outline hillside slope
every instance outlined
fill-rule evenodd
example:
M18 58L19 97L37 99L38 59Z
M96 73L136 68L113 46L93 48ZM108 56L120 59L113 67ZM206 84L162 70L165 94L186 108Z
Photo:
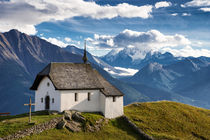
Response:
M160 102L140 103L136 103L126 106L124 110L126 116L133 122L141 129L146 133L158 139L173 139L171 140L180 139L190 140L195 139L201 139L205 140L210 139L210 132L209 134L210 126L210 110L195 107L179 103L166 101L162 101Z
M106 139L112 140L116 139L136 140L136 139L140 140L142 139L139 135L135 133L131 127L129 127L122 117L114 119L109 120L105 119L104 118L103 116L97 113L82 113L82 116L85 117L85 121L82 126L82 131L73 133L66 128L62 129L58 129L54 128L52 129L46 130L39 134L34 134L30 136L26 136L21 139L32 140L64 140L68 139L79 140L77 139L83 140ZM34 112L32 118L32 122L34 122L36 126L31 125L27 123L28 120L26 114L16 115L18 116L11 116L6 118L0 116L0 139L17 132L23 131L27 129L28 128L35 127L39 127L38 125L53 119L54 118L58 117L62 117L63 116L59 114L57 115L52 115L54 114L49 115L45 114L48 112ZM87 126L95 127L94 126L98 125L99 121L102 125L101 127L96 127L99 129L91 129Z
M159 102L155 102L135 103L124 107L125 116L127 116L130 120L132 122L148 135L152 136L156 139L163 139L176 140L180 139L185 140L200 140L198 139L206 140L210 139L210 132L209 134L210 126L210 110L195 107L179 103L166 101ZM47 139L51 140L56 139L79 139L84 140L105 139L109 139L113 140L118 139L141 139L125 121L122 117L118 118L109 120L108 122L104 120L102 127L97 131L91 132L87 131L83 131L75 133L71 132L66 129L54 129L46 130L39 134L36 134L22 138L25 140ZM25 128L32 127L28 125L26 117L26 113L25 115L12 116L6 120L0 116L0 137L3 137ZM91 124L93 125L100 119L104 117L100 115L93 113L82 113L86 120L86 124ZM50 114L49 116L43 114L39 115L33 113L32 120L38 124L51 118L58 117Z

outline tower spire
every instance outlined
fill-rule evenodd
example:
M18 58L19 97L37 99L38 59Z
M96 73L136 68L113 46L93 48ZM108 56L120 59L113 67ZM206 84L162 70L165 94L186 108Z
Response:
M83 60L84 64L86 64L88 59L87 57L86 50L86 39L84 42L84 51Z

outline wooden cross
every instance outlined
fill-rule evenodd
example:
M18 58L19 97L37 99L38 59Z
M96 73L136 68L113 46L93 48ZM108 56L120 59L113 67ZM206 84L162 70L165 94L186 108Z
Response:
M31 106L36 104L32 103L31 102L31 98L30 96L29 104L24 104L24 106L29 106L29 123L31 123Z

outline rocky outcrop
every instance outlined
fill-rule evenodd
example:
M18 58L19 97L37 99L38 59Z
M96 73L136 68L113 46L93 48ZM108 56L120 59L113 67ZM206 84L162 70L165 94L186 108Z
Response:
M78 132L82 131L82 124L78 122L72 121L70 122L68 122L65 126L69 131L74 132Z
M80 112L74 112L76 113L72 114L72 120L83 123L85 122L85 118L82 116Z
M71 111L68 110L64 111L63 119L57 124L57 129L63 129L64 127L70 131L73 132L78 132L82 131L95 132L100 130L103 125L108 123L108 120L104 118L97 120L94 124L87 122L89 121L85 119L81 114L81 112L75 111Z
M58 123L56 126L57 129L63 129L65 126L66 125L66 121L63 120L59 122Z
M64 127L68 129L69 131L74 132L79 132L83 130L83 127L86 120L85 119L81 114L82 113L72 110L73 111L65 110L63 115L63 119L58 123L56 128L59 129L63 129Z

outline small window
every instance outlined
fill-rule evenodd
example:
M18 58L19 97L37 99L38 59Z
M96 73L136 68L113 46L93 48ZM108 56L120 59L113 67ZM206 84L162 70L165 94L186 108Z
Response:
M78 93L75 93L75 101L78 101Z
M90 101L90 98L91 94L92 93L88 92L88 101Z
M43 103L43 98L41 98L41 103Z
M54 103L54 98L52 98L52 103Z
M116 100L116 97L113 97L113 102L117 101Z
M48 88L50 85L49 81L47 84Z

